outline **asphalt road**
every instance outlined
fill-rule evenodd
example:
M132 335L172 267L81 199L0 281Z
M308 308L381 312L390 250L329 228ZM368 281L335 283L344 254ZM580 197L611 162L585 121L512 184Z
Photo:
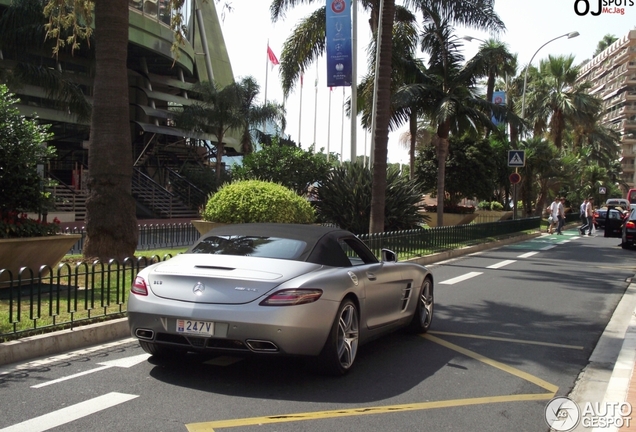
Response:
M345 377L329 378L310 374L299 359L218 357L193 355L178 363L155 363L131 339L123 340L79 354L63 355L8 370L0 370L0 431L208 431L215 430L260 431L405 431L424 430L447 431L549 431L544 419L545 404L555 395L568 395L636 269L636 251L624 251L618 245L618 239L580 237L572 230L564 236L548 236L430 266L435 278L436 311L431 333L423 337L397 333L361 347L354 369Z

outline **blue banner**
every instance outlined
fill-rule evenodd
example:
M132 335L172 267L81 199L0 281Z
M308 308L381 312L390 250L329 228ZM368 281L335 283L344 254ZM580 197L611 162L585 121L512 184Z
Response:
M491 102L495 104L505 106L506 104L506 95L505 91L496 91L494 92L493 93L493 99ZM498 126L500 122L500 119L493 115L491 120L496 125L494 126Z
M326 9L326 47L327 69L327 87L351 86L352 78L352 60L351 37L351 8L348 0L327 0Z

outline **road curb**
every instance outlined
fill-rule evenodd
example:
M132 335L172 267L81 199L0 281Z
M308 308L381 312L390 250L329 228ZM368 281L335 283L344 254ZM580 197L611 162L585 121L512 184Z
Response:
M58 354L62 352L104 343L130 336L127 317L95 324L85 325L70 329L28 337L0 344L0 365L5 365L39 357Z

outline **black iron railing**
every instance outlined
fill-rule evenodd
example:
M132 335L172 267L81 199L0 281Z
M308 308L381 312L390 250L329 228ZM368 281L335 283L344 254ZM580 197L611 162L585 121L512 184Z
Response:
M127 259L120 264L116 261L70 264L64 263L55 268L44 267L40 269L23 268L19 274L12 274L7 270L0 269L0 341L7 340L40 331L63 328L124 315L126 311L126 302L129 290L138 272L147 265L169 258L156 256L151 258ZM539 229L541 218L532 218L486 223L361 235L361 237L378 257L383 247L397 252L401 260L423 256L441 251L465 246L512 234ZM200 236L191 224L171 224L173 225L140 226L140 250L189 246ZM81 250L82 239L76 247Z

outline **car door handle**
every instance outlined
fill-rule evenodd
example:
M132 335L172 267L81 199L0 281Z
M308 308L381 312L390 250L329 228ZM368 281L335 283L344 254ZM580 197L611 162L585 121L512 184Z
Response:
M375 274L370 272L366 272L367 278L372 281L375 281L376 279L376 278Z

